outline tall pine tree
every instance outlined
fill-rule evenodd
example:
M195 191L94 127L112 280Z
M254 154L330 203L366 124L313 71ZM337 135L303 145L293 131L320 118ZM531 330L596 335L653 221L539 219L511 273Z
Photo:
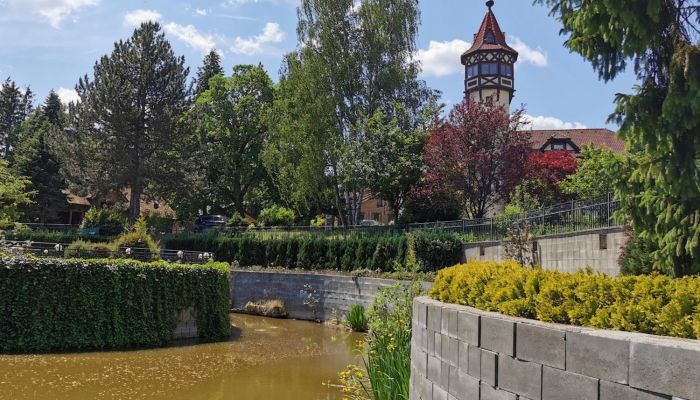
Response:
M180 166L181 157L188 155L184 144L191 135L179 125L180 118L189 105L186 84L188 73L184 58L175 56L158 23L150 22L141 25L128 40L115 43L113 53L104 56L94 65L94 78L82 77L77 87L81 102L72 106L72 121L75 134L69 135L66 145L61 147L61 159L69 182L80 191L95 195L129 189L129 219L132 224L140 215L143 194L155 197L163 195L168 187L183 181L179 178L185 171Z
M0 88L0 155L5 160L9 159L19 140L19 127L32 110L33 92L28 88L24 90L8 77Z
M209 83L210 79L216 76L223 76L224 71L221 65L221 56L215 51L213 50L207 54L203 60L203 65L198 69L195 85L195 95L197 97L209 89Z

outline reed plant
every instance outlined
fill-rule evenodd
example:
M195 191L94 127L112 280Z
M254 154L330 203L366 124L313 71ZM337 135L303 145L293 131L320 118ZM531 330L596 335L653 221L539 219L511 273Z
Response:
M362 305L358 304L352 304L349 310L346 318L348 326L355 332L363 332L367 331L368 325L367 316L366 318L365 309Z

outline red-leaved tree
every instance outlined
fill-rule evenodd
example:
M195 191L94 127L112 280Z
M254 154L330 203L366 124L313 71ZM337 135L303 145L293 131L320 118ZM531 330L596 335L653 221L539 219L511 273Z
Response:
M430 135L426 143L424 156L427 169L424 176L423 195L451 193L449 198L458 199L467 216L473 218L482 218L495 204L507 200L514 188L524 176L526 163L530 152L530 134L520 129L526 124L522 107L510 116L501 106L491 106L466 100L454 107L447 119L440 124Z
M564 201L568 199L563 193L559 185L566 177L576 172L577 168L577 160L572 154L566 151L556 151L540 152L530 152L525 170L526 174L523 180L516 189L510 203L528 209L546 206Z

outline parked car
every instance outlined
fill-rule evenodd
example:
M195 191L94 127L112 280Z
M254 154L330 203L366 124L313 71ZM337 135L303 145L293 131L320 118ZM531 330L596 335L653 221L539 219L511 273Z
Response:
M380 225L378 221L373 220L369 219L365 219L360 222L360 226L367 227L378 226Z
M225 227L227 223L228 219L226 216L220 215L202 215L197 218L195 222L195 231L200 232L204 231L208 229Z

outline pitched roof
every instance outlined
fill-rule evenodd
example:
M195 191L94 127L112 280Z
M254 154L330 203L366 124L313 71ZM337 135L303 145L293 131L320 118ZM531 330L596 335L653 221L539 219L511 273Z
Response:
M463 58L468 55L481 50L503 50L517 54L518 53L507 44L505 35L502 31L495 16L490 7L489 8L479 30L474 36L472 47L465 52L462 56ZM486 39L490 32L493 36L493 42L488 44Z
M569 139L580 148L586 145L591 145L595 147L606 147L614 152L619 153L625 152L625 146L623 141L616 137L615 132L608 129L564 129L560 130L535 130L527 131L531 134L532 146L533 149L540 149L551 139Z

